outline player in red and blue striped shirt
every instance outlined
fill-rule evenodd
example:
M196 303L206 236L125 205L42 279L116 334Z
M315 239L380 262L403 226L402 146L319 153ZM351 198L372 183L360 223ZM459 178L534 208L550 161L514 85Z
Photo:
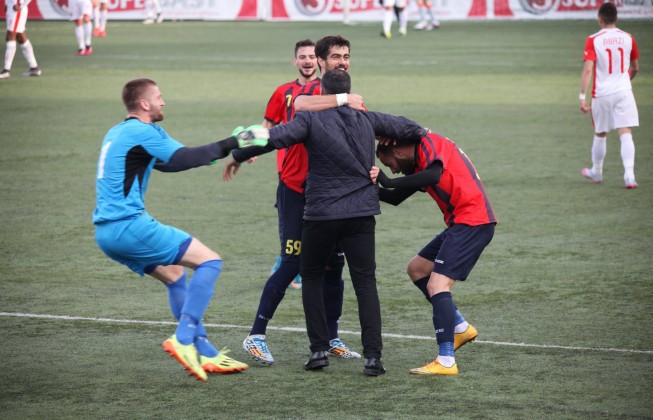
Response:
M451 289L456 281L465 281L482 252L492 239L497 221L483 185L473 164L461 149L448 138L429 132L418 144L397 142L381 139L377 149L377 158L394 173L402 173L407 176L391 179L376 167L371 172L371 176L384 188L380 188L380 200L397 206L417 191L427 192L436 202L443 214L447 227L419 252L408 264L408 274L416 286L423 292L433 309L433 319L439 350L436 360L418 368L411 369L410 373L426 375L454 375L459 373L453 351L477 337L478 331L465 320L453 301Z

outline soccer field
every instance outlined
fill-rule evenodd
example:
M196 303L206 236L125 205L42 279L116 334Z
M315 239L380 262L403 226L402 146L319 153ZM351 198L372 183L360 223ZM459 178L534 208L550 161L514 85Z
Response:
M579 112L577 100L585 37L598 30L595 21L529 22L446 22L438 32L410 32L406 38L386 40L379 36L380 24L224 22L165 22L160 25L109 21L107 38L94 39L92 57L78 57L71 22L29 22L27 30L44 76L37 78L20 78L27 65L17 52L10 79L0 81L0 361L0 416L5 419L46 418L363 418L653 418L653 258L653 26L650 21L620 21L619 25L638 39L641 70L633 82L642 125L635 130L637 190L624 190L618 137L610 133L602 186L587 183L579 171L591 163L592 121ZM363 362L338 359L322 372L306 372L301 368L309 353L299 292L289 289L268 330L268 344L277 362L269 367L250 363L250 369L237 375L211 376L206 384L193 381L160 345L175 330L164 287L154 279L142 279L104 256L95 243L91 215L95 205L95 167L104 132L126 115L119 95L124 82L140 76L157 80L166 102L164 129L189 147L225 138L235 126L260 123L269 96L277 86L296 77L291 61L295 41L339 33L350 40L353 91L363 95L368 109L406 116L455 141L470 156L483 180L500 223L493 240L467 281L454 287L454 298L468 320L479 330L478 340L457 351L458 377L416 377L407 371L435 358L436 348L430 306L405 273L408 260L445 227L439 209L427 195L417 195L396 208L385 204L377 221L377 278L382 310L386 375L372 379L362 374ZM241 168L233 182L222 181L223 163L174 175L154 172L145 202L152 216L197 236L224 258L224 268L204 321L214 344L232 349L231 357L250 362L240 346L253 321L261 291L278 251L275 160L271 154ZM356 300L346 272L345 309L340 325L343 341L361 351Z

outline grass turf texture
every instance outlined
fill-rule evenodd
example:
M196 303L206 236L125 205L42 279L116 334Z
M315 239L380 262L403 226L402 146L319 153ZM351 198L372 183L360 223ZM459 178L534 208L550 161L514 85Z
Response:
M194 381L159 347L175 326L0 316L2 375L0 383L0 414L5 418L159 417L170 418L431 418L438 415L457 418L646 418L653 412L653 358L651 260L652 239L653 131L653 26L649 22L623 21L618 25L639 40L641 70L634 82L642 127L635 129L637 190L624 190L617 135L610 133L602 186L583 181L579 169L590 164L591 118L579 114L577 97L584 39L598 29L593 21L446 23L437 33L410 32L406 39L383 40L376 23L345 27L335 23L183 22L146 26L138 22L109 22L107 39L94 39L92 57L77 57L72 27L68 22L29 22L28 31L44 76L21 79L25 60L17 53L11 78L0 82L0 264L0 310L4 312L172 322L164 287L151 279L141 279L104 256L95 245L90 217L94 204L94 175L99 145L105 131L124 117L119 91L127 80L145 75L158 81L166 101L164 128L188 146L225 138L235 126L259 122L272 90L296 76L290 62L295 41L339 33L351 40L353 91L363 94L369 109L407 116L456 141L475 162L500 221L494 240L466 282L455 286L454 296L463 313L480 331L479 341L456 353L461 373L453 378L411 376L407 370L434 359L436 342L407 336L433 337L430 307L404 274L407 261L443 227L441 215L430 198L420 195L396 208L384 204L377 220L377 270L385 334L384 361L390 372L376 379L363 376L361 361L334 360L324 372L304 372L301 367L308 354L305 332L269 330L268 342L277 362L271 368L254 365L243 374L211 377L205 385ZM154 173L147 196L148 210L161 221L193 233L223 256L226 264L204 322L230 325L208 327L215 346L229 346L237 360L248 361L240 345L252 322L262 287L277 254L274 157L268 156L243 168L231 184L221 181L221 164L176 175ZM347 274L342 339L360 352L356 301ZM270 327L304 327L299 293L289 290ZM543 347L518 347L500 343L524 343Z

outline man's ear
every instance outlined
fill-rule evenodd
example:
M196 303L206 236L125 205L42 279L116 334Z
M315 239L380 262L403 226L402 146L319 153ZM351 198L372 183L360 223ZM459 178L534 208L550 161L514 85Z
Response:
M150 109L150 105L149 101L145 99L141 99L140 102L141 108L147 111L151 110Z

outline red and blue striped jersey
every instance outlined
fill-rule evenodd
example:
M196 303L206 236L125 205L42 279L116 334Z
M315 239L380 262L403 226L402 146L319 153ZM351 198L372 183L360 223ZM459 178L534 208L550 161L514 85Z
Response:
M426 191L433 198L444 215L444 220L447 225L462 224L473 226L497 222L482 182L473 164L462 150L453 142L447 138L434 133L429 133L423 138L416 151L416 173L429 167L433 162L438 161L442 162L443 169L440 181L436 184L426 187Z
M317 78L302 86L297 80L285 84L278 87L271 97L267 105L264 118L273 124L283 124L293 119L295 114L294 103L294 99L301 95L318 95L321 93L320 84L320 79ZM277 169L281 179L288 187L297 192L303 193L305 180L308 172L308 157L304 144L298 144L286 149L280 149L277 153Z

